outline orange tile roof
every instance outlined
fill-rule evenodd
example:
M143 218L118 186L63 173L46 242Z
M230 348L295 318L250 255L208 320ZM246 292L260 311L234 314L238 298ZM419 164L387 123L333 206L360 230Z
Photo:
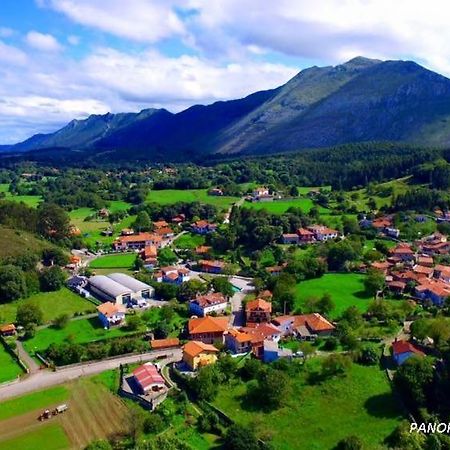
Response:
M144 256L147 258L156 258L157 256L157 247L153 245L149 245L151 246L146 246L144 249Z
M206 316L206 317L190 319L188 323L188 329L190 334L209 333L215 333L224 332L227 330L229 323L229 319L226 317L218 317Z
M326 331L331 331L335 329L335 326L322 316L318 313L311 313L313 314L300 315L294 316L294 327L296 328L300 326L304 326L307 325L311 330L315 332Z
M115 304L111 302L105 302L97 307L97 310L105 316L108 317L120 312L125 312L125 307L122 305Z
M16 331L16 328L14 324L5 324L7 325L3 325L0 329L0 332L3 333L11 332Z
M228 334L229 334L235 338L239 343L250 342L252 341L253 337L248 333L234 329L230 329L228 332Z
M272 310L272 304L260 298L251 301L247 303L246 307L246 311L250 312L251 311L256 310L256 309L265 311L270 313Z
M153 223L154 227L157 228L161 228L168 227L168 223L164 220L159 220L161 221L157 221Z
M163 239L159 235L152 233L139 233L139 234L127 236L120 236L118 239L119 242L124 243L137 242L150 241L159 242Z
M184 345L183 349L184 353L188 355L193 358L203 353L218 353L219 351L217 348L210 344L206 344L200 341L189 341Z
M206 246L202 245L195 248L195 253L200 254L204 254L209 252L212 248L211 246Z
M214 293L211 293L203 295L197 296L193 301L197 303L198 305L202 307L206 307L211 305L215 305L223 303L227 303L227 301L225 297L222 293L218 292Z
M159 349L173 347L179 346L180 342L178 338L167 338L165 339L155 339L150 341L149 343L151 348L154 349Z
M167 227L162 227L164 228L159 228L155 230L155 233L161 236L172 234L173 234L173 230L171 228Z

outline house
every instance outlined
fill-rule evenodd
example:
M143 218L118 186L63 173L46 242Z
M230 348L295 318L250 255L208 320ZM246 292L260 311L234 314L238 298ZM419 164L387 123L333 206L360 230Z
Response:
M384 233L388 236L393 238L398 239L400 235L400 230L397 228L390 227L386 227L384 231Z
M388 288L392 293L399 295L403 294L404 291L406 287L406 283L401 281L390 281L386 283Z
M260 298L256 299L248 302L245 309L247 325L251 324L264 323L268 323L271 319L272 305L271 303Z
M173 230L169 227L163 227L155 230L155 234L159 236L163 239L168 239L172 237L174 237L175 234Z
M115 250L123 250L121 251L139 249L139 250L152 245L158 248L162 245L162 237L154 233L144 232L146 233L138 233L138 234L122 236L118 237L116 241L114 241L113 246Z
M202 317L212 313L223 313L226 309L228 305L228 301L222 293L217 292L198 296L194 299L190 301L189 306L189 312L194 315Z
M155 230L158 230L162 228L166 228L170 225L164 220L161 220L153 222L153 226Z
M205 220L200 220L191 224L191 231L194 233L202 235L208 234L216 231L217 227L217 224L211 223Z
M7 324L0 327L0 335L4 337L13 336L15 335L17 330L14 324Z
M289 315L283 315L285 316L280 316L275 318L272 320L272 324L278 329L282 336L286 336L292 334L294 321L294 317Z
M167 338L163 339L154 339L149 342L150 348L153 350L159 350L164 349L175 348L179 347L180 343L179 339L177 338Z
M273 200L274 197L270 193L269 189L266 187L256 187L252 192L252 200L255 201L269 201Z
M186 281L189 281L190 277L190 273L189 269L182 267L166 266L168 267L162 267L159 271L154 274L154 277L157 282L164 282L179 285Z
M144 267L149 268L153 268L157 263L157 254L158 250L156 246L152 245L150 245L145 247L141 250L140 255L141 258L144 262Z
M419 285L415 287L415 294L419 299L424 300L430 300L434 305L439 306L443 306L445 303L447 298L450 297L450 285L441 280L435 280L423 279Z
M105 329L108 329L112 326L121 324L125 318L125 307L120 304L116 304L109 302L105 302L97 307L98 315L100 321Z
M438 264L434 269L434 277L443 281L447 283L450 283L450 266L442 265L443 264Z
M248 353L252 350L252 346L253 336L246 332L234 329L229 329L225 335L225 342L226 348L234 354L241 354Z
M147 299L154 297L154 288L128 275L121 273L114 273L106 275L101 275L93 276L88 279L88 287L91 292L102 300L118 304L125 305L138 304L145 305Z
M392 343L393 353L393 359L397 365L401 365L409 358L413 356L417 356L421 357L425 356L425 354L408 341L401 340L397 340Z
M224 194L223 190L219 188L213 188L208 191L208 195L213 196L223 196Z
M401 243L396 246L396 247L391 249L390 251L390 255L397 257L403 262L413 262L415 259L415 253L412 249L410 245L406 243Z
M325 241L337 238L339 236L339 232L337 230L331 229L323 225L311 225L313 226L308 226L307 229L314 234L315 240L320 241Z
M310 314L300 315L293 316L292 332L294 336L301 340L311 340L317 337L326 337L332 335L335 330L335 326L321 315L318 313L314 313Z
M316 241L315 234L311 231L305 228L300 228L297 230L297 234L299 237L299 243L302 244L307 244L312 243Z
M229 319L226 317L218 317L206 316L201 318L193 318L188 321L188 330L189 338L192 340L200 341L204 343L211 344L215 342L223 342L224 338L223 336L229 325Z
M103 208L98 211L98 216L101 218L105 218L109 217L110 213L108 209L104 208Z
M130 236L134 234L134 230L129 228L124 228L126 229L122 229L120 234L123 236Z
M178 224L186 221L186 217L185 214L178 214L171 219L172 223Z
M251 336L251 340L252 352L256 357L262 359L264 351L264 342L267 340L278 342L281 338L281 334L279 330L273 325L269 323L263 323L255 325L255 327L243 327L238 330Z
M384 232L385 229L393 226L393 221L391 217L381 217L377 218L372 221L372 227L376 229L379 232Z
M275 341L271 340L265 340L263 344L263 354L262 358L265 363L269 363L277 360L281 358L292 358L292 350L279 348L279 343Z
M183 350L183 362L188 366L190 370L195 371L197 369L216 362L219 351L217 348L210 344L206 344L200 341L190 341L184 345Z
M215 274L221 273L225 267L225 262L216 260L200 260L199 263L198 262L201 271L209 273L217 273Z
M387 261L379 262L376 261L371 264L371 268L375 269L386 274L388 270L391 266L392 265L388 262Z
M285 244L298 244L300 241L299 235L290 233L284 233L286 234L282 234L282 243Z
M423 275L428 278L431 278L434 272L433 268L419 265L418 264L413 267L413 271L418 274Z
M195 248L195 254L200 255L205 255L209 254L213 247L209 246L202 245Z
M137 368L132 372L135 382L138 387L140 393L146 395L144 394L159 392L163 391L167 391L167 387L164 379L158 371L157 367L151 363L145 363Z
M266 272L273 276L277 276L280 275L285 267L283 266L269 266L271 267L266 267Z
M417 264L427 267L433 267L434 263L434 261L432 257L428 256L419 256L417 259Z

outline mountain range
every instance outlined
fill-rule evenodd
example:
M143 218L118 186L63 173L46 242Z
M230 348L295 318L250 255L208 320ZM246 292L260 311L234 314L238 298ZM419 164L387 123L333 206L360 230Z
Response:
M90 158L108 155L109 159L183 160L200 159L206 155L224 156L231 155L256 155L326 147L349 143L378 141L405 142L427 145L446 146L450 143L450 80L411 61L383 61L358 57L340 65L324 67L313 67L303 70L285 84L275 89L257 92L241 99L216 102L208 106L196 105L176 114L163 109L146 109L138 113L92 115L83 120L74 120L54 133L36 135L20 143L10 146L0 146L0 151L10 153L50 150L80 154L86 151Z

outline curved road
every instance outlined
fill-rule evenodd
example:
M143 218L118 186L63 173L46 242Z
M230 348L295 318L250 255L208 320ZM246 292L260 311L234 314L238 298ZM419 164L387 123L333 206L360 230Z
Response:
M59 369L55 371L43 370L32 374L23 378L17 382L6 385L0 386L0 399L1 401L34 391L65 383L78 378L97 374L109 370L118 368L122 364L128 364L148 362L166 356L164 359L165 363L180 361L182 358L182 349L173 349L149 352L144 354L124 356L112 359L89 363L85 363Z

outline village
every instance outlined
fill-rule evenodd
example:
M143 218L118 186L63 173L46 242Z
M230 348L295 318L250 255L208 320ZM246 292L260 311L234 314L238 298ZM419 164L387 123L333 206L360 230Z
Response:
M263 186L255 188L219 213L192 214L179 206L152 218L141 210L125 226L110 228L108 221L111 213L106 207L95 212L105 244L98 248L73 248L63 266L64 284L71 301L84 303L86 312L46 322L26 324L22 318L1 324L0 331L5 348L24 368L25 374L0 386L0 400L4 401L40 389L68 383L76 377L92 376L110 371L119 375L114 391L119 397L158 417L180 392L184 392L208 420L219 420L214 436L222 426L228 429L235 419L214 398L223 395L218 385L228 378L250 390L245 378L240 383L234 374L257 369L268 376L273 373L284 379L284 371L314 370L316 379L340 379L353 366L379 367L383 386L395 385L396 373L409 359L438 358L439 348L446 338L446 329L437 327L441 313L447 311L450 294L450 243L437 226L446 222L446 215L436 210L435 215L411 219L418 223L434 224L431 234L418 234L416 239L403 239L402 226L393 214L361 214L351 222L330 222L330 218L313 210L322 208L317 199L334 195L328 191L309 189L295 198L312 205L310 214L296 217L297 211L283 213L291 221L278 228L274 217L273 231L260 247L243 255L226 249L221 241L240 219L243 236L254 217L244 217L254 211L266 220L264 205L282 205L293 200ZM283 403L291 382L287 380L267 388L267 397L280 396L270 407L275 412ZM70 234L83 237L83 222L71 222ZM207 193L212 202L226 197L220 188L212 188ZM55 421L50 409L40 411L44 423ZM73 414L69 398L65 404L67 415ZM210 380L216 385L211 394L206 394ZM266 445L272 438L258 437ZM261 374L257 381L262 386L265 379Z

